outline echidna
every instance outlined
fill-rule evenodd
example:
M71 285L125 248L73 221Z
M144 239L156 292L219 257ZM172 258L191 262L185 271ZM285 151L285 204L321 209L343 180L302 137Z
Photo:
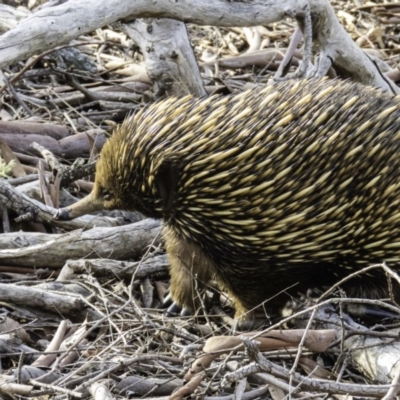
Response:
M389 266L400 267L400 120L399 99L371 88L348 82L321 80L286 82L222 97L194 98L190 96L159 101L124 121L105 145L98 163L94 189L88 197L59 212L59 218L71 218L100 209L116 209L137 210L149 217L165 219L164 237L171 267L171 294L177 304L190 309L194 302L193 276L204 282L213 277L235 299L236 317L278 295L301 292L309 288L332 284L352 272L376 262L387 262ZM344 289L349 296L388 297L387 281L384 274L376 273L351 280Z

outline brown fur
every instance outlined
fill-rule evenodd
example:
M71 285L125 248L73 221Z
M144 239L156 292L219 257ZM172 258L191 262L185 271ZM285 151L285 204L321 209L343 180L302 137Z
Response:
M165 242L165 248L167 252L170 266L171 280L171 284L170 291L173 298L177 303L193 310L199 307L198 292L203 289L208 282L215 276L215 268L211 261L201 249L198 245L182 238L176 235L172 229L165 227L163 231L163 235Z
M176 235L173 229L166 226L163 230L163 236L170 266L171 283L170 292L176 303L182 305L192 311L199 307L200 303L198 297L200 293L211 279L216 279L221 289L227 291L234 303L237 318L245 317L247 319L252 319L253 313L244 307L240 299L227 287L225 283L219 279L215 265L201 248L197 244Z

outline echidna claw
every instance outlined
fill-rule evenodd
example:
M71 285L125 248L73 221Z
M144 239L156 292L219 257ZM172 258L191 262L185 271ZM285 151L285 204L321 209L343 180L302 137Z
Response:
M171 294L168 294L163 300L161 304L159 305L159 309L166 309L170 307L174 302L172 297Z
M179 315L180 311L181 311L181 307L174 302L166 311L165 314L168 317L173 317Z
M193 310L192 310L189 308L183 308L180 314L183 317L189 317L193 315Z
M266 324L266 320L261 318L257 318L255 319L236 319L234 320L234 324L232 328L233 333L236 334L239 332L244 332L253 331L257 330L262 327Z
M65 208L61 209L59 209L53 217L54 219L63 221L70 220L69 215L69 211Z

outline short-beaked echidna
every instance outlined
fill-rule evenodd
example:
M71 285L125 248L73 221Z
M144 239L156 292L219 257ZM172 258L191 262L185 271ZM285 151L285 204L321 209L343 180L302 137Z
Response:
M89 196L59 213L60 218L72 218L91 211L116 208L139 211L148 217L163 218L165 223L164 235L171 266L171 294L176 303L189 309L193 304L194 294L192 276L196 275L203 282L213 276L234 300L238 316L280 293L296 293L311 288L336 282L351 272L373 263L386 261L390 266L400 267L400 99L359 84L334 80L312 80L281 83L226 96L172 98L150 105L123 122L103 148L98 164L94 189ZM388 297L386 276L376 273L351 280L345 288L349 296Z

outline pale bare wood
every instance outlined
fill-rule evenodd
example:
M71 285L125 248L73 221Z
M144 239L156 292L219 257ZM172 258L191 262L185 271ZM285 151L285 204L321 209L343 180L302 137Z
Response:
M56 155L64 158L73 159L82 156L89 155L90 151L89 141L86 132L80 132L80 133L57 140L50 136L47 136L34 133L30 134L20 133L0 133L0 139L9 145L11 149L17 152L24 152L32 155L31 143L36 142L40 145ZM99 133L96 138L95 145L96 148L99 152L106 139L104 133Z
M143 279L157 272L168 272L168 265L167 256L164 254L148 258L143 261L131 262L123 261L119 261L111 259L86 259L68 260L64 267L70 268L73 272L78 273L89 271L98 276L115 276L120 279L131 278L134 273L136 279Z
M5 32L17 26L18 23L30 15L30 11L24 7L19 7L15 8L5 4L0 4L0 33Z
M160 224L157 220L147 219L137 223L111 228L94 228L88 231L77 230L64 234L25 233L21 232L2 234L0 257L0 265L11 265L38 266L50 268L60 268L68 259L79 259L87 257L114 258L121 260L140 257L149 245L159 246L160 242Z
M10 133L46 135L58 140L66 137L71 134L70 130L67 126L63 125L59 125L47 123L39 123L19 121L0 121L0 133Z
M0 283L0 301L23 306L35 307L55 313L65 315L73 315L81 317L88 311L88 304L82 300L81 296L76 296L72 294L62 294L34 288L7 283L8 284ZM96 315L100 317L96 311L92 310L92 316Z
M189 94L196 96L205 96L206 92L201 79L199 68L194 55L187 32L185 24L179 21L165 18L161 19L138 19L129 24L120 24L121 30L131 37L140 47L142 52L145 56L145 60L147 72L150 78L155 84L155 90L156 96L161 96L166 92L171 96L183 96Z
M331 66L340 70L341 74L363 83L379 87L388 91L398 91L380 72L376 64L355 44L339 22L328 0L289 0L266 2L258 0L249 0L245 2L227 2L223 0L180 0L179 2L138 0L134 2L130 0L88 0L84 2L80 0L71 0L54 7L47 7L31 15L14 28L0 37L0 69L52 47L63 44L85 33L90 32L100 27L125 18L131 20L144 17L163 18L170 18L202 25L231 26L247 26L266 25L283 19L289 16L301 19L309 10L311 14L314 54L319 53L316 66L306 69L306 75L323 76Z
M362 325L357 323L347 314L340 315L336 312L332 305L347 304L347 306L352 304L357 305L363 304L367 307L379 306L395 313L398 309L390 304L375 300L339 298L326 300L321 304L310 307L309 311L313 310L312 318L319 321L318 326L325 329L333 329L337 331L337 337L342 338L341 343L342 348L348 356L349 363L364 375L375 382L384 383L389 383L396 377L399 372L400 368L398 361L400 358L400 345L397 339L399 337L400 329L390 329L383 332L374 332ZM293 318L296 322L296 326L302 326L303 322L308 324L307 319L301 318L295 318L308 311L304 310L295 315L287 319ZM353 335L348 334L353 331Z
M108 218L92 216L88 215L77 218L72 221L64 221L56 220L54 217L58 210L44 205L40 202L29 197L19 192L14 188L4 179L0 179L0 201L7 207L22 215L24 219L32 220L37 218L43 221L65 229L78 229L82 228L89 229L95 226L115 226L121 224L121 220L117 218Z

